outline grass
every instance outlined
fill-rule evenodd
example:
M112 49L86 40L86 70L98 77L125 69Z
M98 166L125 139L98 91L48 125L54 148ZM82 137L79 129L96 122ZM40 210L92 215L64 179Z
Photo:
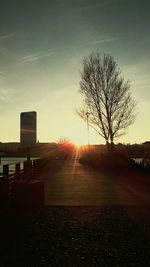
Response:
M90 151L85 151L82 153L80 158L79 161L82 164L87 165L95 169L102 170L106 170L112 172L116 172L126 170L133 170L147 174L149 174L150 172L150 163L149 165L148 161L146 165L145 160L143 160L142 159L141 164L137 163L132 159L127 156L126 154L118 152L108 153L102 153L98 151L94 150Z

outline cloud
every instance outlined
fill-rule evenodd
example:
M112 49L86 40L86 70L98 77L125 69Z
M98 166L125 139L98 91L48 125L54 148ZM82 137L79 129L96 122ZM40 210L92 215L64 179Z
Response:
M144 75L144 74L140 77L136 78L136 81L134 81L134 84L137 84L135 85L140 84L146 83L149 84L150 83L150 79L149 75Z
M146 36L143 40L138 43L137 46L141 46L147 44L149 44L150 42L150 36Z
M0 87L0 101L1 105L4 104L8 103L12 103L14 100L14 96L15 90L12 88Z
M90 9L101 8L103 6L107 5L111 3L117 2L120 0L105 0L103 1L98 2L100 3L86 5L79 7L77 8L79 9L84 10L87 9L85 10Z
M49 49L41 51L37 53L27 54L29 55L24 56L19 58L19 63L25 63L37 61L42 58L47 57L49 57L57 54L59 52L57 51L62 52L67 50L65 49L70 49L70 46L66 46L66 47L62 49L58 48L60 49ZM101 44L107 42L111 42L119 39L116 37L107 37L105 38L104 38L96 40L91 41L86 44L89 45L94 45ZM78 47L85 46L85 42L84 44L83 42L79 44L74 47Z
M150 92L149 88L150 80L149 73L150 65L150 61L148 61L150 60L144 61L131 64L125 66L123 72L123 76L125 73L125 77L128 77L131 83L131 87L132 87L136 97L138 101L142 102L140 101L149 102L150 100Z
M0 81L4 79L5 77L5 73L1 71L0 72Z
M6 40L11 38L15 35L11 33L12 34L0 35L0 41Z
M6 76L4 72L0 72L0 108L1 110L6 108L7 104L9 105L9 104L14 102L15 98L15 96L16 90L10 86L7 80Z
M31 62L39 60L40 58L52 56L56 54L57 52L53 50L45 50L37 53L33 53L26 56L20 58L19 62L22 63Z
M91 45L95 45L107 42L111 42L119 39L115 37L113 38L114 37L110 38L109 37L107 38L101 39L92 41L87 44Z

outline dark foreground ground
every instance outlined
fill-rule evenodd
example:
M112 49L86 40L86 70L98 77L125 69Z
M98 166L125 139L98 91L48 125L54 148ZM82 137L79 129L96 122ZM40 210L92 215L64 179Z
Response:
M92 267L106 266L113 267L150 267L150 185L149 178L137 173L120 172L117 176L95 171L79 164L75 156L74 160L64 162L57 160L53 165L49 164L44 168L40 177L44 181L45 189L45 206L38 214L28 206L29 209L11 209L11 205L0 211L0 267L7 266L31 267L42 266L65 267L83 266Z
M143 216L142 226L136 220L136 215L132 213L135 207L123 207L116 205L114 206L105 206L101 207L91 206L45 206L37 217L32 222L23 227L18 227L16 222L6 223L1 227L1 245L0 266L52 266L56 267L93 266L128 267L132 266L139 267L150 266L150 246L149 223L148 218ZM141 211L144 208L140 207Z

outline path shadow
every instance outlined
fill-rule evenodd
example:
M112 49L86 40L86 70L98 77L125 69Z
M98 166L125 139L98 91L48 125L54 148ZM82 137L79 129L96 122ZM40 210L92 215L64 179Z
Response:
M87 207L89 206L79 207L63 207L61 206L53 207L48 206L43 208L42 212L40 214L26 230L20 239L8 248L2 258L2 263L6 266L11 263L11 266L19 266L15 264L21 263L21 266L90 266L104 266L120 266L137 266L149 266L150 258L149 254L150 240L129 218L121 206Z

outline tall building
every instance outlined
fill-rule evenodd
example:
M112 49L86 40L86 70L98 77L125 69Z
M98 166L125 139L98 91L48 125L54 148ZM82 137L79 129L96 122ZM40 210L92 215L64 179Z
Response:
M31 146L36 144L36 139L37 121L37 115L35 111L30 111L32 112L22 112L20 115L20 143L23 145Z

